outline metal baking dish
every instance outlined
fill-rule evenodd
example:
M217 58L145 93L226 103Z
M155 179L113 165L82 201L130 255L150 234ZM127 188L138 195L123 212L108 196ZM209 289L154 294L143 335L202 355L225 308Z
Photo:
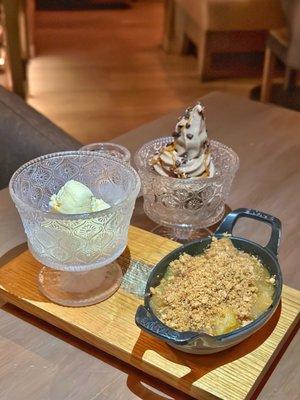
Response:
M214 235L220 239L225 232L231 234L234 226L238 219L242 217L254 219L270 225L272 229L270 239L268 243L265 247L244 238L230 236L235 247L259 258L264 266L269 270L270 274L275 276L275 290L272 305L261 315L257 319L245 326L223 335L213 336L203 332L180 332L168 327L157 318L151 308L149 299L151 298L150 288L158 286L170 262L178 258L181 253L187 253L191 255L199 255L206 249L211 242L212 238L208 237L186 244L171 252L156 265L148 279L144 300L144 306L139 306L136 313L135 319L136 323L141 329L154 336L166 342L177 349L186 352L196 354L207 354L219 352L235 345L242 341L251 335L264 325L271 317L275 311L280 301L282 289L282 276L277 257L281 233L281 224L280 220L272 216L259 211L242 208L233 211L224 218Z

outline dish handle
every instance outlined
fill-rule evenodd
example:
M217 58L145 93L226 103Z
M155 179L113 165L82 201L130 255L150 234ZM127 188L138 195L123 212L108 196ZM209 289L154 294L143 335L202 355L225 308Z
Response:
M275 255L277 258L281 234L281 221L277 218L269 214L259 211L251 209L244 208L240 208L233 211L228 214L221 223L215 232L215 234L222 234L226 233L231 234L234 227L238 219L242 217L254 219L267 224L270 225L272 230L270 239L265 248Z
M179 332L172 329L165 325L154 315L148 311L145 307L140 305L137 310L135 318L135 321L138 326L149 334L167 342L170 342L175 345L186 345L199 338L203 334L194 332Z

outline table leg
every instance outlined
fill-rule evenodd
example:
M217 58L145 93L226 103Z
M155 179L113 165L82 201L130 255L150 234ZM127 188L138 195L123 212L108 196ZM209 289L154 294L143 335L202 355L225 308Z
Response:
M5 27L7 51L8 58L13 91L24 99L26 96L26 70L25 63L22 57L22 49L20 32L20 28L19 17L22 4L25 0L3 0L3 7L5 19Z
M174 32L174 0L165 0L164 3L164 23L163 44L163 48L166 52L170 52L171 48L171 42L173 38Z
M27 0L26 3L26 12L28 43L29 54L29 58L30 58L34 57L35 53L35 43L34 39L35 33L35 11L36 7L35 0Z
M295 85L296 77L296 71L288 67L287 66L285 70L284 85L284 90L287 91L291 90Z
M270 97L271 88L273 71L274 69L275 60L275 56L274 55L269 47L267 47L265 53L264 65L262 83L261 92L261 96L260 100L263 102L268 102Z

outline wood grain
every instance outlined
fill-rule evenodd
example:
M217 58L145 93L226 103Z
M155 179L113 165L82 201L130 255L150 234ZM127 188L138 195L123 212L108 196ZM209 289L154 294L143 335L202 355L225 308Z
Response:
M35 32L36 52L28 67L29 95L26 101L72 135L82 142L107 141L127 131L161 116L176 108L184 106L195 99L213 90L219 90L241 94L247 97L251 89L260 82L260 78L219 80L202 84L199 79L197 60L193 55L183 57L175 54L166 54L162 48L163 34L163 2L158 0L132 1L132 8L127 10L60 11L37 11ZM240 65L235 63L233 73L238 72Z
M154 378L102 352L32 316L7 305L0 310L0 374L1 400L47 399L52 400L139 400L187 400L189 397ZM299 249L300 231L298 225L300 187L299 160L300 137L299 132L300 114L292 111L251 101L241 97L217 92L208 95L201 99L206 107L207 123L210 136L234 148L241 158L241 164L228 202L232 209L243 206L259 209L279 217L283 223L283 232L279 256L285 284L300 289ZM300 398L299 375L299 359L300 334L298 333L288 347L271 375L267 374L260 385L261 392L257 397L262 400L296 400ZM171 132L181 110L177 109L170 114L116 138L116 142L127 146L133 153L144 142ZM13 247L25 240L22 225L7 192L0 199L0 252ZM247 237L260 243L266 242L269 233L261 223L243 221L237 225L235 234ZM153 229L153 223L144 217L140 202L135 210L136 218L131 222L147 229ZM83 127L90 122L77 118L78 127ZM220 88L220 82L210 83L210 88ZM122 125L119 118L114 121L115 126ZM233 84L229 81L228 88Z
M178 351L140 331L134 323L134 317L137 306L142 302L134 296L120 290L108 300L97 305L78 309L59 306L48 301L37 289L36 280L40 265L27 250L0 269L0 295L7 301L110 354L154 376L196 398L200 396L205 399L220 398L234 400L243 399L251 395L288 337L299 316L300 296L298 291L285 286L283 291L282 304L269 323L258 332L238 346L216 355L202 356L189 355ZM152 265L171 250L178 246L178 244L137 228L130 227L128 247L119 259L120 264L127 265L129 258L141 260Z

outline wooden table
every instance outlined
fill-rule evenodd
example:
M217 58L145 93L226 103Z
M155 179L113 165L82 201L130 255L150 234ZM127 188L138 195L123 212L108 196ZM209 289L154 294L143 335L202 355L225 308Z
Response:
M162 383L68 335L8 305L3 305L0 311L0 376L1 400L47 400L115 400L148 399L155 400L178 399L188 399L187 396ZM235 149L241 160L241 166L230 197L229 203L232 208L241 207L250 207L262 210L278 216L283 221L283 237L280 252L280 260L286 285L299 288L300 284L298 261L300 255L298 243L300 239L297 217L300 191L299 151L300 145L300 114L273 106L269 106L226 94L213 93L203 98L203 102L206 106L207 123L210 137L219 140ZM300 348L300 337L298 333L294 338L262 390L258 395L259 399L295 399L300 397L298 380L299 370L298 356ZM0 256L12 248L0 261L2 263L22 249L22 245L15 248L25 240L18 216L5 189L0 194ZM178 110L171 114L119 137L116 142L126 145L131 151L135 151L140 144L152 138L169 134L173 127L178 115ZM237 232L260 242L266 241L268 231L263 225L245 222L237 228ZM143 214L141 208L141 200L138 200L132 223L150 229L152 224Z

